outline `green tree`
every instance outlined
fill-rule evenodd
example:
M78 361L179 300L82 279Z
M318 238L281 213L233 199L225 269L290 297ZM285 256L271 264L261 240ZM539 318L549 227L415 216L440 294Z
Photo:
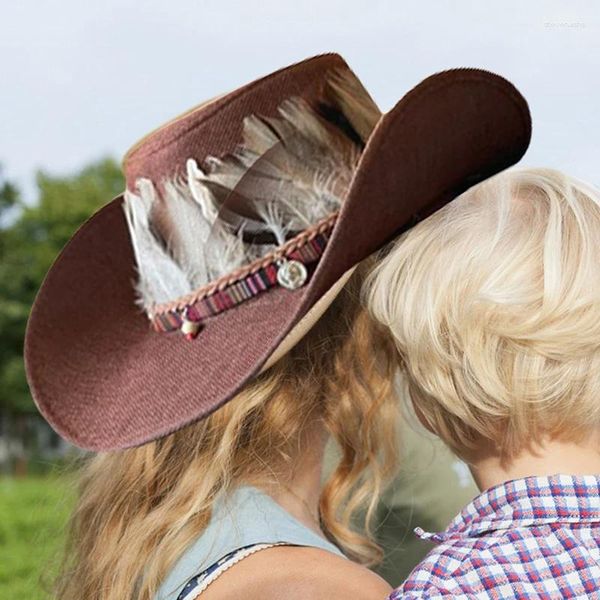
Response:
M0 417L10 422L12 428L24 437L22 416L36 412L26 384L23 360L23 339L29 310L45 274L61 249L79 226L95 211L122 191L124 184L120 168L114 160L106 158L90 165L73 175L64 177L53 176L43 172L36 174L40 200L31 207L23 203L15 186L0 177Z

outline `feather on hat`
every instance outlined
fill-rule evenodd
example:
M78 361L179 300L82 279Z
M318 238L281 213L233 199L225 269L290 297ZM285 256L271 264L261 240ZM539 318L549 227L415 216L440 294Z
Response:
M281 261L276 251L292 238L328 219L328 228L332 228L350 184L366 139L380 117L378 109L350 71L333 71L328 80L332 104L324 117L300 97L285 100L278 108L278 117L266 118L252 113L243 120L243 143L230 156L205 158L206 171L202 170L193 158L186 160L186 175L161 181L160 190L148 179L137 179L135 191L125 191L123 206L136 258L138 277L136 285L137 303L151 319L170 310L174 312L172 323L182 326L185 322L181 316L197 298L208 296L219 287L210 284L241 269L241 274L252 272L255 264L263 266ZM336 119L332 123L333 105L337 108ZM279 264L278 269L290 267Z

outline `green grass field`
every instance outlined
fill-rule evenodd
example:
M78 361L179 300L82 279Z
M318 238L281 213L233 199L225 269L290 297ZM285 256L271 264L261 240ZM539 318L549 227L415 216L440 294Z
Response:
M5 600L39 600L49 598L48 585L42 578L51 578L60 556L64 526L70 509L70 484L67 477L50 476L40 477L18 478L0 477L0 599Z

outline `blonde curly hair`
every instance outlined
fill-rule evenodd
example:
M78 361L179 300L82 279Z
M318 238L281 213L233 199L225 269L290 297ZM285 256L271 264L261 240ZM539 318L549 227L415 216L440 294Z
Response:
M463 459L484 443L493 445L505 459L547 438L573 441L600 423L600 191L554 169L510 169L480 183L399 237L369 276L363 291L372 316L382 324L395 344L405 390L425 423Z
M150 600L170 567L208 524L216 495L245 483L275 485L283 474L293 472L305 432L319 419L339 447L341 459L323 488L320 500L320 515L324 532L353 559L368 565L382 557L369 525L385 482L392 476L397 460L397 405L392 390L393 351L358 301L362 276L359 269L318 323L291 352L249 384L236 397L207 418L170 435L137 448L97 455L87 460L81 474L79 501L71 520L68 546L55 592L60 600ZM362 526L354 526L357 513L363 516Z

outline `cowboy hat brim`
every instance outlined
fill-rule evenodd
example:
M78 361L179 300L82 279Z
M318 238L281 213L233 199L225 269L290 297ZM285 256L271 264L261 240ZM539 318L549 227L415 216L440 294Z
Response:
M211 413L232 397L254 376L299 340L329 305L354 266L403 231L478 182L518 162L528 147L532 127L526 102L512 84L497 75L477 69L456 69L432 75L412 90L381 120L366 144L349 191L325 251L307 285L294 291L277 287L207 321L199 337L191 343L179 336L151 331L147 317L136 307L134 293L135 261L119 195L82 225L55 261L39 291L28 322L25 340L25 365L30 388L40 411L60 434L78 446L92 450L108 450L138 445L172 432Z

